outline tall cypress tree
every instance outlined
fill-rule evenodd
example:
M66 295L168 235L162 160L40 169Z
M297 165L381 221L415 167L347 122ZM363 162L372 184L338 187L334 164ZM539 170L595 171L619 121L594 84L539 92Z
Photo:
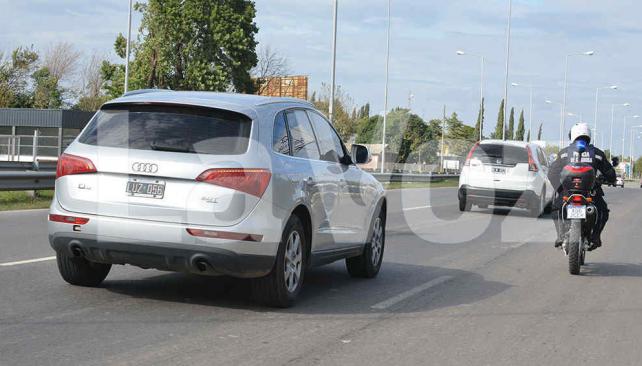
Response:
M514 140L514 121L515 123L514 116L514 106L511 110L509 119L508 128L506 132L506 140Z
M519 121L517 129L515 136L515 140L522 141L524 141L525 129L524 113L523 108L520 114Z
M504 127L504 102L506 102L502 99L499 109L496 128L495 127L495 131L491 136L492 138L497 139L502 139Z
M529 129L527 136L527 142L530 142L531 140L531 132Z
M540 123L538 133L537 140L540 141L542 140L543 132L543 125L544 124Z
M483 129L484 115L485 111L484 104L484 99L482 98L477 120L475 127L475 138L477 141L480 140L480 136L481 136L480 130Z

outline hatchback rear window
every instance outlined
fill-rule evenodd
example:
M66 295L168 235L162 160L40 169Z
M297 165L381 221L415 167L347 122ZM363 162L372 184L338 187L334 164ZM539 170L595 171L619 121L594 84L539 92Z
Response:
M108 106L99 111L79 138L79 142L96 146L189 153L224 155L236 155L246 153L248 146L252 120L242 114L223 110L187 106L143 105L122 104Z
M480 160L484 163L502 165L515 165L519 163L528 163L528 154L526 148L514 146L498 144L480 144L474 151L472 157Z

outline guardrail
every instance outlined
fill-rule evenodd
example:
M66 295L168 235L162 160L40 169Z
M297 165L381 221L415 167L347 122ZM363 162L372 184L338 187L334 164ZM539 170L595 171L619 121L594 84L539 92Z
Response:
M49 170L33 171L29 170L17 171L19 170L9 171L2 171L2 168L8 166L6 163L0 163L0 191L25 190L32 190L53 189L55 184L55 166ZM422 174L376 173L372 175L381 182L435 182L450 179L458 178L459 174ZM30 167L30 164L25 164L25 167ZM17 165L12 163L14 169Z
M383 182L435 182L447 179L459 178L459 174L413 174L391 173L375 173L371 175L373 175L378 181Z
M38 162L36 167L32 162L12 162L0 161L0 171L26 171L30 170L47 171L55 171L57 163L52 161L42 162Z
M0 171L0 191L36 190L53 189L55 185L55 178L56 174L55 171Z

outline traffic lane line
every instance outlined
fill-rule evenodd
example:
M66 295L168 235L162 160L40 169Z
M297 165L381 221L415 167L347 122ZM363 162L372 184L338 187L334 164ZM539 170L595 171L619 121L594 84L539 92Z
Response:
M384 310L389 308L409 298L417 295L433 287L437 286L446 282L454 278L453 276L441 276L422 284L417 286L399 294L376 304L370 307L373 309L380 310Z
M21 265L35 263L54 260L56 259L56 256L51 256L49 257L45 257L32 259L17 261L12 262L0 263L0 267L7 267Z

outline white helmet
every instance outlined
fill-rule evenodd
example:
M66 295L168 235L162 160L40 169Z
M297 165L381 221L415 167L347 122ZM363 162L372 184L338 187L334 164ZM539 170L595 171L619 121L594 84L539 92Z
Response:
M590 142L591 136L591 131L587 123L579 122L574 125L571 129L569 135L569 137L572 142L576 141L579 137L587 137Z

